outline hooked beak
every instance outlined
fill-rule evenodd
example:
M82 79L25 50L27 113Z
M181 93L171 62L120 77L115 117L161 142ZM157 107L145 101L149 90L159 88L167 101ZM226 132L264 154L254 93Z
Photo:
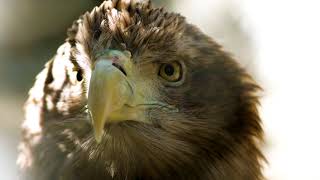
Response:
M133 118L131 113L124 113L122 109L126 109L126 105L130 102L133 96L133 90L126 75L126 72L130 71L131 65L130 57L128 55L116 50L110 50L107 55L97 60L91 75L88 97L88 108L91 115L95 138L98 143L101 141L102 136L104 132L104 127L105 123L116 122L127 120L129 118Z

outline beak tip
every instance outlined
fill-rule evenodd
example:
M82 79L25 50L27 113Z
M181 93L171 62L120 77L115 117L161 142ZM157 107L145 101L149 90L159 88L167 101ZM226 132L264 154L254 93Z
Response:
M96 131L94 132L94 136L97 143L99 144L101 142L103 134L104 131L102 130L98 132Z

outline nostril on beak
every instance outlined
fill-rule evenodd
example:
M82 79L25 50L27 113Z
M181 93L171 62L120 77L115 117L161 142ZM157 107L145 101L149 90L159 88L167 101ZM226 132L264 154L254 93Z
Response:
M126 77L127 75L127 74L125 70L124 70L122 66L116 63L112 63L112 65L119 69Z

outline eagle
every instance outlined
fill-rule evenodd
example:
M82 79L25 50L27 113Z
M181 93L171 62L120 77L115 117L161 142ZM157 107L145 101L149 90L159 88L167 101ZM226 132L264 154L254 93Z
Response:
M264 180L262 169L265 159L260 146L263 141L263 130L258 111L260 87L243 67L239 65L233 57L211 38L203 33L195 26L187 22L182 15L153 7L149 0L108 0L81 16L68 30L66 40L59 48L55 56L47 62L43 70L38 74L25 105L25 119L22 125L22 135L17 162L21 173L21 179L32 180L147 180L179 179L216 180Z

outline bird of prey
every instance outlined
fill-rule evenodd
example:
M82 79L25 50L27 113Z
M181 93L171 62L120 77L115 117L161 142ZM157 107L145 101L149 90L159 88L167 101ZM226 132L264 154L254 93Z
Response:
M168 12L162 8L153 8L149 0L109 0L81 16L68 31L67 39L37 77L25 106L25 120L22 125L22 138L19 148L18 164L21 171L21 178L31 180L105 180L109 179L124 180L202 179L219 180L263 180L262 167L265 160L259 145L263 140L263 131L257 108L259 87L245 70L213 40L193 25L186 22L185 18L179 14Z

